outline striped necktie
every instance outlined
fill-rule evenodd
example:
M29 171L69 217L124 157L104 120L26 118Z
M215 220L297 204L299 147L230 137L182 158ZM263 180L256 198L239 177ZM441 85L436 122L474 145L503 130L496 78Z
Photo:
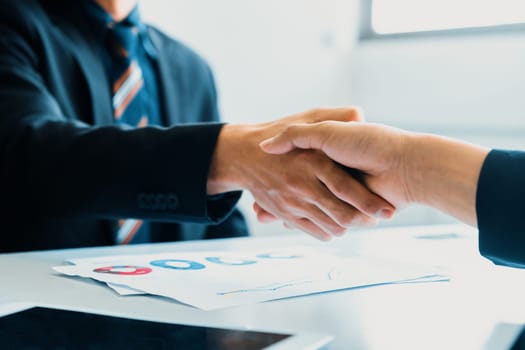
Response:
M142 72L136 58L136 51L139 44L139 31L137 27L125 22L113 23L108 23L108 43L112 61L111 63L112 99L115 123L121 125L128 125L134 127L145 127L148 123L148 117L146 114L146 107L144 99L147 97L143 89L144 83ZM129 244L132 240L140 242L140 234L146 235L143 221L135 219L122 219L118 221L118 229L115 236L115 242L118 244Z

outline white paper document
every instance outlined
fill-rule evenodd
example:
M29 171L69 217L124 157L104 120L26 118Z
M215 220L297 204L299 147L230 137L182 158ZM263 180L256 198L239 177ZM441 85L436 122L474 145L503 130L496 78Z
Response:
M53 267L57 271L66 275L90 278L106 283L120 295L150 294L167 297L201 309L208 310L310 294L350 288L395 283L423 281L428 282L449 280L446 276L440 275L435 268L360 257L343 257L333 254L324 253L311 248L301 247L294 247L277 250L247 251L240 253L229 251L220 251L154 254L150 255L115 256L70 260L74 265Z

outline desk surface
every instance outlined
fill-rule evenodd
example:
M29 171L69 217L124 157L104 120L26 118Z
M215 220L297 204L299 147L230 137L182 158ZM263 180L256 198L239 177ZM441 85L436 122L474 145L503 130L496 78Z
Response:
M428 226L382 230L357 231L328 243L318 242L305 235L291 235L263 238L245 238L235 239L66 250L0 255L0 273L3 279L0 285L0 302L22 302L94 311L100 313L167 322L291 332L307 331L330 334L336 337L330 349L480 349L497 321L525 322L525 305L522 301L525 289L525 271L496 267L478 255L476 231L465 226ZM282 247L290 245L330 246L342 249L347 255L376 256L405 261L440 265L449 269L452 280L447 282L389 285L338 291L213 311L202 311L164 298L148 296L119 296L104 286L91 280L66 277L56 273L50 268L72 258L162 252L208 250L238 250L271 247Z

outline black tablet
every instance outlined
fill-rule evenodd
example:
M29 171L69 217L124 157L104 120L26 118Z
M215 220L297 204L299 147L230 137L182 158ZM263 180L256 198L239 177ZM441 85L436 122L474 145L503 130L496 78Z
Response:
M282 350L307 348L312 349L322 349L331 341L330 337L317 335L276 333L248 330L223 329L199 326L156 322L109 316L84 312L63 310L44 307L32 307L27 309L4 311L0 321L0 344L2 348L13 349L117 349L164 349L228 350L277 349Z

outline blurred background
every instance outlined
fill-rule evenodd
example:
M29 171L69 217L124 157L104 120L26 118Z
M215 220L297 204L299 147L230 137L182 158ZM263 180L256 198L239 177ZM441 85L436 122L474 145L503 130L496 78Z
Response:
M189 45L207 59L214 71L217 82L223 119L235 123L254 123L266 121L318 106L360 105L364 110L368 121L384 123L414 131L433 132L497 148L525 148L525 0L199 0L143 0L140 4L144 19ZM380 224L386 226L451 223L455 220L426 207L411 207L401 212L392 220ZM281 234L288 231L278 223L265 225L257 223L251 209L252 197L246 192L240 204L255 235Z

